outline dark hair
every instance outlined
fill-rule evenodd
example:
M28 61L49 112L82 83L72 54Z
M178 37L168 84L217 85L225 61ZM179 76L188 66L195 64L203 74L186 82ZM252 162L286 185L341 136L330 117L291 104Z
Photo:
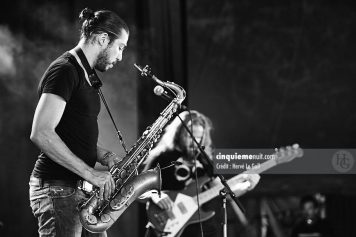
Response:
M300 201L300 207L302 208L304 205L305 204L309 202L313 203L314 207L317 208L318 208L319 204L315 197L314 196L308 195L303 197L302 197Z
M81 32L81 38L88 39L94 34L107 33L111 42L120 36L123 28L129 34L129 29L127 25L117 14L113 12L108 10L104 10L94 11L88 8L84 8L80 13L79 18L82 23Z

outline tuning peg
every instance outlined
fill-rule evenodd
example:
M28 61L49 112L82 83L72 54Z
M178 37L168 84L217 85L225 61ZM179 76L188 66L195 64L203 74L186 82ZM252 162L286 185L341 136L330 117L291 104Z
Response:
M283 147L279 149L279 155L280 157L284 157L286 154L286 152L285 147L284 149Z

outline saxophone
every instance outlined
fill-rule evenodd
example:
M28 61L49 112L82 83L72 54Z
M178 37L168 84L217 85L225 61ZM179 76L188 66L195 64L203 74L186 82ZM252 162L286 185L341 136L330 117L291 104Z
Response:
M97 188L90 192L87 200L78 206L80 220L84 228L90 232L97 233L107 230L121 215L133 201L144 193L150 190L158 190L160 195L161 183L161 174L159 164L156 168L138 174L137 168L144 160L148 155L155 142L158 140L163 129L172 117L185 98L186 94L184 89L178 85L172 82L163 82L150 73L148 66L142 69L135 64L136 68L140 70L142 76L150 76L155 82L164 87L173 93L175 97L163 111L155 122L144 131L142 135L130 149L126 155L121 161L116 163L110 170L112 176L116 185L115 191L108 200L100 200L98 197L99 190Z

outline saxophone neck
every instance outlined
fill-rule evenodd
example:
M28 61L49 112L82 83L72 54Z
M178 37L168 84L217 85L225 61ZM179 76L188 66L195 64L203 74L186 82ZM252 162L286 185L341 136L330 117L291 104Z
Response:
M180 86L172 82L167 81L167 82L162 81L155 76L151 71L151 68L147 65L144 67L142 67L136 64L133 65L141 72L141 76L145 76L149 77L161 86L166 88L170 90L175 96L175 97L174 101L179 104L181 104L184 100L186 96L186 93L184 89Z
M186 91L179 85L172 82L166 81L168 82L161 82L161 85L164 87L168 88L175 96L175 97L174 101L179 104L181 104L184 100L186 97Z

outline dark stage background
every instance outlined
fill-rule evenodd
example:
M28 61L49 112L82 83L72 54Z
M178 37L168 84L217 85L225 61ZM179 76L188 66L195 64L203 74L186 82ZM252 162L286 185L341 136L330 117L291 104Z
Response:
M354 101L356 68L355 43L356 7L354 1L304 0L247 1L179 0L65 1L35 1L13 0L2 2L0 15L0 236L37 236L37 227L29 206L28 195L28 179L38 152L29 139L33 114L37 101L36 87L42 74L51 61L76 44L79 36L78 13L85 7L96 9L108 8L115 11L126 20L130 27L129 45L119 66L102 75L105 94L128 145L133 144L144 128L154 121L166 103L152 94L153 85L150 81L139 78L133 66L134 62L151 65L154 73L163 80L173 81L185 87L188 93L186 104L210 117L214 125L213 140L216 148L273 148L298 142L303 148L354 148L356 138ZM229 210L229 236L260 236L260 209L266 202L273 203L273 212L286 236L298 214L297 208L299 197L306 194L321 193L325 195L327 215L338 236L356 236L354 221L356 217L356 187L353 175L263 175L256 189L241 198L246 208L250 226L243 229L233 213ZM142 204L133 204L109 231L109 236L143 236L146 219ZM103 109L99 121L101 130L100 143L118 153L124 154L116 139L106 113Z

